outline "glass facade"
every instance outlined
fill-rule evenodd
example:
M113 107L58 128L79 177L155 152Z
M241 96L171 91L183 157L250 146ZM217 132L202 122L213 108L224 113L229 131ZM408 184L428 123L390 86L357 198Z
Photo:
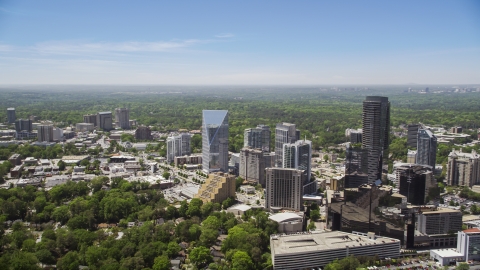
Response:
M202 139L202 151L203 171L207 173L218 171L228 172L228 110L203 110Z

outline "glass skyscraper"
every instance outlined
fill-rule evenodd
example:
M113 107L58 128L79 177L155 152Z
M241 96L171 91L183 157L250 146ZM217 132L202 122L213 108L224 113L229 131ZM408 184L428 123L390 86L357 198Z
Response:
M228 172L228 110L203 110L202 129L202 165L204 173L209 173L219 171Z

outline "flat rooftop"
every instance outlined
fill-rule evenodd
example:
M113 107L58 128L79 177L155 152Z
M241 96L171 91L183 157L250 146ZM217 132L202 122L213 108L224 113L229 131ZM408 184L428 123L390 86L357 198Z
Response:
M452 209L446 208L437 208L437 210L429 211L422 211L422 214L425 215L439 214L444 213L460 213L461 215L461 211L459 210Z
M463 254L459 253L456 249L450 248L452 249L440 249L430 250L431 252L436 254L442 257L443 258L450 258L463 257Z
M375 236L375 240L369 238L363 234L356 234L337 231L332 231L330 232L314 233L283 235L272 235L270 239L272 254L278 255L285 254L300 253L338 249L344 249L348 246L349 247L375 245L380 245L390 243L400 243L400 240L379 236Z

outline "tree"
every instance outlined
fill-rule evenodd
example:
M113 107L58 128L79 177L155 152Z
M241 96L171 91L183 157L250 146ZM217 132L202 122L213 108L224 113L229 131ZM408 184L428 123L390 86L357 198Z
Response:
M166 252L168 257L171 258L175 257L181 250L181 248L177 242L170 242L168 245L167 250Z
M66 163L62 160L60 160L59 162L58 160L57 166L58 166L60 171L64 171L66 167Z
M205 219L202 223L202 225L205 229L206 228L214 230L218 230L219 229L221 225L221 221L215 216L209 216L209 217Z
M167 171L165 171L162 175L164 179L168 179L166 180L170 179L170 175L172 175Z
M242 251L236 251L234 255L233 254L232 263L233 269L244 270L254 269L253 264L253 263L250 257L246 252Z
M154 261L153 270L169 270L171 266L171 264L169 258L166 256L158 256L160 257L156 257Z
M310 219L313 221L315 221L319 219L320 217L320 211L318 210L311 210L310 213Z
M307 227L308 232L309 231L313 231L316 230L316 226L314 221L311 221Z
M459 270L466 270L470 269L468 264L466 263L462 263L460 264L454 269Z
M213 257L211 256L210 251L208 248L202 246L198 247L197 247L192 250L189 257L191 262L198 267L204 266L208 264L213 261Z
M36 264L38 263L38 259L32 253L17 251L15 251L11 257L10 262L10 269L22 269L29 270L40 269Z
M71 251L66 254L66 255L59 259L59 261L57 263L57 268L60 270L78 270L79 268L79 258L78 253L74 251Z

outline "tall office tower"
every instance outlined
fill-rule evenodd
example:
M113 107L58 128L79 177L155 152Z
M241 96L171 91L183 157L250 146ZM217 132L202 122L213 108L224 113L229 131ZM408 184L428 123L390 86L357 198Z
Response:
M7 108L7 122L11 124L15 123L16 117L15 108Z
M362 141L362 133L363 133L362 129L357 129L359 130L352 130L350 133L350 142L353 143L361 143Z
M271 134L270 127L265 125L259 125L255 128L253 128L245 129L244 134L244 147L248 147L261 149L264 152L270 152L270 140Z
M287 123L280 123L276 125L275 136L275 166L281 168L283 167L283 145L286 143L293 143L300 139L300 131L296 129L295 124Z
M97 123L98 127L105 131L109 131L113 129L112 120L112 113L110 112L99 112L97 115Z
M396 169L397 180L399 184L399 193L407 198L407 202L416 205L423 205L427 203L427 199L430 188L435 187L437 184L432 172L432 168L428 166L416 165L404 165L406 166L401 166Z
M37 134L38 140L38 142L52 142L54 141L53 126L51 125L39 125L37 126L38 132L38 136Z
M56 127L54 127L53 130L53 141L62 141L63 139L63 129Z
M219 171L228 172L228 110L203 110L202 127L202 168L204 172L209 173Z
M97 127L98 126L97 119L97 114L93 114L89 115L85 115L83 116L84 120L84 123L89 123L93 124L94 127Z
M136 129L135 134L135 138L138 140L152 140L153 138L151 133L151 129L149 127L145 126L140 126Z
M258 184L265 186L265 170L266 166L265 165L266 161L263 154L265 153L260 150L246 147L241 149L240 153L239 172L239 176L249 183Z
M24 131L31 132L32 130L32 121L29 119L19 119L15 121L15 129L17 132Z
M284 144L283 155L283 168L292 168L304 171L305 177L305 184L309 182L311 175L311 151L312 145L311 141L307 140L299 140L294 143L288 143Z
M300 211L302 207L303 192L304 172L300 170L285 168L266 168L266 186L265 207L270 210L273 208L280 208Z
M453 186L466 186L471 187L480 184L480 157L474 149L471 153L463 153L460 149L460 151L453 149L448 157L447 172L447 184Z
M167 139L167 162L173 162L175 157L184 156L188 156L191 152L190 148L191 140L191 135L188 133L183 133L178 135L169 137Z
M115 111L115 123L117 128L119 127L123 129L128 129L130 128L129 115L129 109L127 108L116 108Z
M417 142L418 130L422 127L418 124L411 124L407 126L407 146L412 148L416 148L417 146Z
M390 124L390 103L387 97L373 96L367 96L365 101L363 103L363 112L362 116L363 124L362 147L367 151L368 163L368 183L372 185L376 180L381 179L382 172L383 156L387 152L389 144Z
M437 146L437 139L435 135L429 130L425 129L418 129L417 146L417 151L416 162L417 164L428 165L435 169Z
M368 161L367 152L362 147L355 145L348 144L346 147L345 175L344 186L346 188L358 188L359 186L368 182L368 176L367 172L368 166Z

